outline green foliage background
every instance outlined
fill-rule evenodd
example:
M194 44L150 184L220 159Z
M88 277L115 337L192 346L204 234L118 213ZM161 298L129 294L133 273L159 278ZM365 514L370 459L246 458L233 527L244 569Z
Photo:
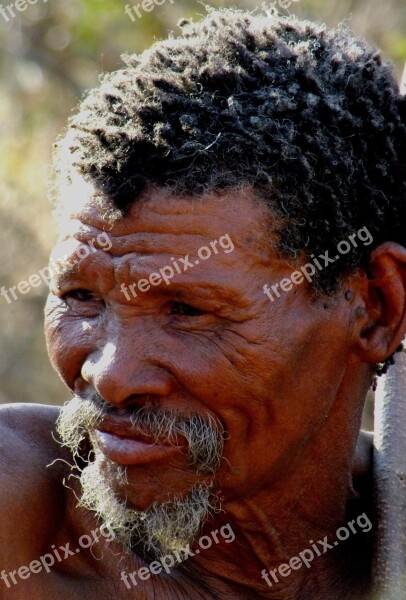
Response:
M97 84L99 73L116 69L120 66L120 55L125 52L139 52L171 31L178 33L177 22L183 17L198 19L205 11L203 4L194 0L170 0L133 22L124 12L125 0L40 0L7 22L0 14L0 199L1 241L0 284L9 288L47 265L49 251L56 236L47 197L47 184L52 146L84 91ZM42 285L10 304L0 296L0 402L19 401L59 404L70 396L56 377L48 361L42 329L42 314L47 288ZM289 9L296 14L325 22L331 26L345 19L356 33L379 45L394 62L400 78L406 56L406 0L295 0ZM252 0L234 2L211 0L211 6L239 6L253 10L263 3ZM132 0L129 5L139 4Z

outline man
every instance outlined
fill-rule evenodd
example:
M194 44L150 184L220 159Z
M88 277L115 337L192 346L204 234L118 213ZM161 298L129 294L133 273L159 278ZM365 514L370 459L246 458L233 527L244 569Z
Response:
M372 598L371 563L374 532L369 441L359 433L364 399L377 374L386 369L405 334L406 265L405 106L389 66L381 61L380 54L341 29L327 33L321 26L287 17L227 10L210 12L200 24L182 23L183 37L159 42L139 57L128 57L125 69L109 75L86 97L57 150L57 191L62 233L53 258L65 256L65 265L52 280L46 311L46 337L52 363L74 397L62 410L39 406L8 406L1 409L2 598L99 598L340 600ZM84 253L77 252L106 231L110 247Z

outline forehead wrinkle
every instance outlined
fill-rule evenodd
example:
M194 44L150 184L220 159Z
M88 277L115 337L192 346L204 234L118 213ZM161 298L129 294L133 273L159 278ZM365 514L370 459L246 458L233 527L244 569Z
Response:
M193 239L193 246L197 251L201 246L209 244L213 240L207 238L202 231L195 228L189 232L186 227L181 230L175 227L171 228L175 230L174 232L165 230L163 231L159 228L154 228L152 223L149 223L149 227L144 231L140 230L120 233L113 233L113 230L108 231L102 230L92 226L84 224L80 221L76 220L68 230L63 230L64 236L58 241L66 241L70 239L74 239L79 242L86 244L90 241L97 240L97 236L101 234L106 234L113 245L107 252L116 256L122 256L127 253L136 252L148 254L156 252L157 248L157 240L162 241L164 238L164 245L162 249L162 253L175 254L174 250L177 246L179 242L179 236L186 240ZM138 228L139 222L129 224L126 229ZM183 253L178 253L178 256L183 256ZM168 218L164 223L168 224ZM99 247L103 250L103 245ZM195 238L199 238L197 242Z
M103 231L112 237L124 237L133 233L135 228L139 233L157 233L201 235L213 235L213 224L221 220L224 225L217 235L222 236L229 226L233 226L232 218L228 216L224 208L220 206L221 214L203 214L191 211L168 210L168 206L163 206L161 212L147 203L140 207L137 203L126 216L109 225L99 219L97 214L83 215L73 215L70 224L63 228L63 234L72 235L76 232L81 235L88 233L95 235ZM251 226L248 231L253 231Z
M263 206L259 206L250 199L249 204L255 209L252 213L242 210L240 219L233 221L241 201L246 202L247 198L239 198L239 194L235 194L223 204L206 199L194 200L174 197L172 201L164 202L162 194L150 192L146 200L134 204L126 216L112 223L103 221L98 207L94 205L77 215L77 220L71 222L70 235L80 242L87 243L101 233L107 234L113 247L105 251L113 257L122 257L127 254L162 255L162 263L159 268L171 264L170 258L182 257L189 254L192 260L202 246L210 247L210 242L217 241L216 254L228 256L220 245L219 240L222 236L229 235L236 250L241 252L229 254L236 262L236 268L243 269L247 259L253 258L256 264L268 264L270 257L269 233L264 235L263 226L265 217ZM201 206L209 209L208 213L200 210ZM213 252L212 260L217 260Z
M235 218L239 205L238 198L232 198L233 202L215 202L211 207L207 199L198 201L190 199L178 198L166 202L159 198L148 198L133 205L127 215L111 224L102 221L96 206L90 211L75 216L69 228L70 236L76 230L78 234L78 239L87 239L101 232L107 233L111 239L125 239L127 235L142 234L160 234L173 235L188 234L192 236L201 236L203 244L210 240L218 238L228 233L232 237L238 238L248 243L260 238L265 242L267 237L263 226L264 220L263 209L260 210L255 202L255 210L252 215L242 211L241 216L236 225ZM200 211L200 207L210 208L209 213Z
M156 231L136 232L128 234L114 235L111 232L101 231L89 226L89 228L76 228L65 235L59 242L63 242L73 239L88 246L90 241L93 241L97 249L113 256L121 257L127 254L161 254L182 257L189 253L197 252L202 246L208 246L212 240L209 240L200 232L185 235L184 232L170 233L163 231ZM97 235L106 234L113 246L107 250L97 242ZM179 242L179 236L182 236L182 241L185 245L185 251L180 253L177 249Z
M195 252L201 247L209 243L205 237L198 233L194 234L186 234L182 231L174 234L165 232L138 232L118 238L112 238L113 245L109 252L115 256L122 256L127 253L144 254L165 254L173 256L183 256L188 253ZM180 236L182 236L182 246L184 251L180 252L178 250Z
M80 239L80 241L85 240L89 240L101 233L109 234L109 231L104 228L99 227L85 220L81 220L79 214L76 218L71 215L71 218L64 221L62 225L59 228L59 240L65 240L71 238ZM111 226L109 228L111 231Z
M119 236L108 234L112 247L104 252L116 257L122 257L127 254L142 255L158 254L183 257L184 255L196 253L203 246L210 246L211 239L204 237L201 233L187 234L180 232L174 234L165 232L138 232ZM76 233L73 238L80 242L86 243L94 237L88 233ZM182 236L182 253L178 249L180 236ZM217 245L219 254L222 250L221 246ZM103 246L99 248L103 251Z

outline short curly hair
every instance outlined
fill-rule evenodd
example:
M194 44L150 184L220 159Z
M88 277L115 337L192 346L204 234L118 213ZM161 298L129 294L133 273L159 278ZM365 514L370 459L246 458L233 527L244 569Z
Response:
M85 178L123 214L148 186L164 186L173 193L194 196L212 191L251 186L280 223L278 249L282 255L293 258L335 250L337 244L362 227L367 227L374 240L370 246L359 246L319 273L314 288L327 293L333 291L344 274L365 265L372 249L388 239L406 246L406 154L405 99L400 93L390 64L383 62L379 51L352 36L344 25L328 32L322 25L279 14L273 9L258 15L235 9L212 10L198 23L181 21L182 35L158 42L139 56L125 56L126 67L103 77L99 87L87 93L58 147L56 164L59 180L70 181L73 170Z

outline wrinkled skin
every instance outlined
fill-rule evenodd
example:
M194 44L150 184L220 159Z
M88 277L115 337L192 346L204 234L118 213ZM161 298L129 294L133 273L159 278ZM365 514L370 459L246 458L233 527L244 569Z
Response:
M0 597L15 599L72 598L206 598L351 599L368 597L371 536L360 532L315 560L310 569L295 570L270 588L261 576L262 569L272 569L309 546L309 540L335 538L336 529L366 510L371 519L369 458L370 443L363 437L357 447L362 409L375 363L391 355L405 334L405 249L389 242L374 251L371 261L372 280L362 273L348 276L336 298L314 297L306 282L272 302L263 294L263 283L273 284L290 275L296 266L277 257L265 229L266 215L249 190L198 199L167 198L161 190L149 190L124 219L108 225L90 195L72 218L69 233L63 233L59 255L107 229L113 244L108 252L100 250L80 262L78 273L67 273L53 282L46 310L46 334L51 361L71 391L82 396L97 392L107 403L121 409L155 403L185 413L207 413L220 420L227 433L223 459L214 479L226 513L215 514L203 530L208 533L230 522L237 538L232 544L218 544L197 557L190 558L178 574L153 577L128 591L120 580L120 571L133 572L145 563L135 555L123 558L114 543L104 550L100 561L85 551L62 562L49 574L37 574L7 590L0 581ZM93 514L76 506L75 495L61 484L70 471L66 463L58 461L46 469L58 456L72 465L72 458L50 437L58 410L50 407L24 406L1 408L2 567L7 573L43 555L54 544L76 544L79 537L97 526ZM181 450L166 461L129 466L125 493L128 505L141 510L171 494L187 492L198 479ZM128 301L120 289L171 263L171 257L196 256L197 249L228 233L236 249L228 253L221 252L173 279L170 285L160 284ZM76 480L70 480L70 486L80 495ZM343 293L352 290L350 301Z

